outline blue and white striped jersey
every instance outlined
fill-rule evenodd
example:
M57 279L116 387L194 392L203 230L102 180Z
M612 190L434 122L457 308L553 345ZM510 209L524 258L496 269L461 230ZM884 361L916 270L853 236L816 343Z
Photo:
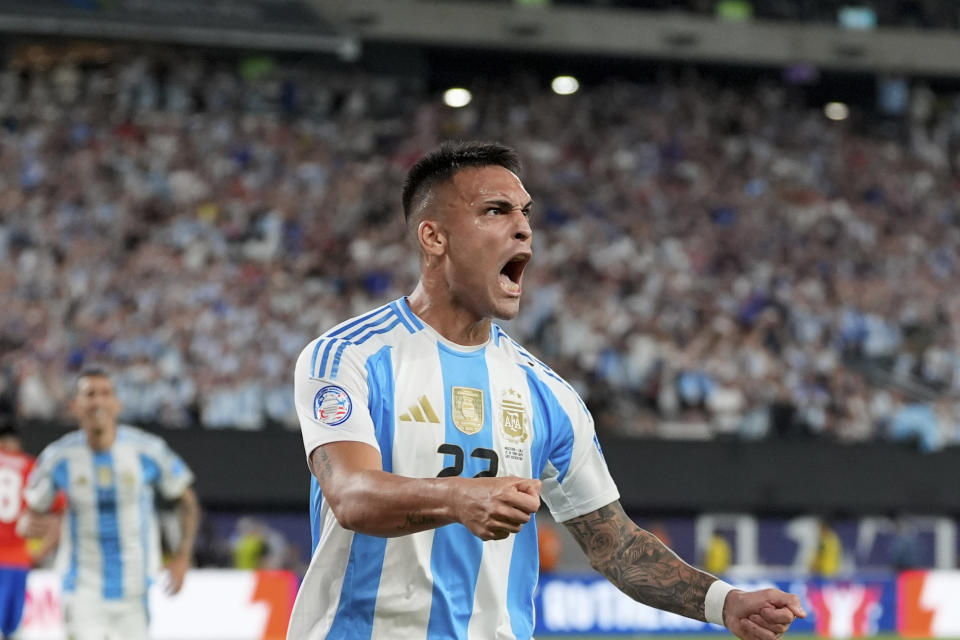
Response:
M67 503L56 566L62 571L64 592L86 600L97 601L143 598L160 565L160 541L154 500L155 492L170 500L180 497L193 481L193 474L180 457L169 448L162 438L130 426L118 426L115 442L108 450L99 453L90 448L82 431L71 432L47 446L40 455L25 490L25 498L31 509L42 512L49 510L59 490L65 492Z
M468 476L516 476L542 479L542 497L559 522L596 510L619 497L596 441L592 418L574 389L492 324L490 340L478 347L455 346L417 318L403 298L339 325L308 345L298 360L295 375L295 398L307 456L318 446L335 441L362 441L381 451L383 470L408 477ZM508 539L483 542L459 523L392 539L357 534L340 527L314 481L310 500L314 552L292 612L288 640L397 639L528 640L534 625L533 595L538 575L537 533L534 519Z

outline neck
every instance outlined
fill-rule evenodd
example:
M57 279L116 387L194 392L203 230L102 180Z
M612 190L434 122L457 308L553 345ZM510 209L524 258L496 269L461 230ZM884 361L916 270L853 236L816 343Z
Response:
M489 338L491 318L480 316L457 304L447 296L436 295L422 279L407 299L410 309L423 321L445 338L453 343L465 346L475 346L485 343Z
M91 429L86 432L86 436L87 442L91 449L98 452L106 451L111 447L116 435L116 427L112 429Z

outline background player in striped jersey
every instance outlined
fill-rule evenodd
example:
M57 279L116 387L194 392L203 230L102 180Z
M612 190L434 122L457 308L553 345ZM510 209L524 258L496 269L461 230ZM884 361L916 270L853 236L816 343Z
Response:
M34 528L39 537L33 545L17 531L18 522L25 510L23 492L27 478L34 465L34 458L21 451L21 443L12 418L0 418L0 638L12 638L20 623L25 602L27 573L31 566L41 562L57 542L57 527L48 518L35 524Z
M409 172L403 195L405 217L419 248L421 279L412 294L339 325L308 345L299 358L295 374L295 395L308 462L315 477L311 502L314 553L295 604L288 635L289 640L375 638L530 639L533 628L533 595L538 574L534 515L542 497L554 516L572 532L596 569L636 600L690 617L724 623L737 636L770 640L784 633L796 615L804 615L798 598L775 589L743 593L688 565L626 516L599 448L590 414L573 388L509 337L491 318L509 319L518 314L524 268L532 257L531 199L518 177L519 161L512 149L492 144L448 144L423 158Z
M49 509L58 491L65 493L67 503L57 564L63 570L64 620L70 640L146 640L148 624L147 591L160 566L160 540L154 501L156 492L165 499L179 502L182 534L180 545L168 563L170 592L176 593L181 587L191 559L198 518L198 504L192 488L193 474L160 437L129 426L117 425L120 406L111 380L103 370L90 369L79 375L70 409L81 427L44 448L30 477L25 494L30 511L26 520Z

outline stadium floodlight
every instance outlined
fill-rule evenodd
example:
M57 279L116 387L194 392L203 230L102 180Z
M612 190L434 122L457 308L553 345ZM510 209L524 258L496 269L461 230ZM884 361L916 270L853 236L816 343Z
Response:
M829 120L840 121L847 119L849 115L849 108L845 103L836 101L827 103L824 107L824 114Z
M579 88L579 82L575 77L567 75L562 75L554 78L551 83L551 87L554 93L561 95L570 95L576 93Z
M472 99L472 95L470 91L464 88L458 87L453 87L445 91L443 97L444 102L447 106L455 108L460 108L469 104Z

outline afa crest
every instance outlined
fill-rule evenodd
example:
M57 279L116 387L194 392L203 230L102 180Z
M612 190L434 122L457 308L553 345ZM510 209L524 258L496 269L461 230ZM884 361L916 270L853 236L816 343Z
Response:
M467 435L475 434L483 428L484 418L484 404L483 391L479 389L454 386L452 390L452 420L456 428Z
M530 437L530 416L519 392L509 388L503 395L500 405L500 419L503 435L508 441L516 443L524 443Z
M97 466L97 483L99 487L110 487L114 484L112 469L108 466Z

